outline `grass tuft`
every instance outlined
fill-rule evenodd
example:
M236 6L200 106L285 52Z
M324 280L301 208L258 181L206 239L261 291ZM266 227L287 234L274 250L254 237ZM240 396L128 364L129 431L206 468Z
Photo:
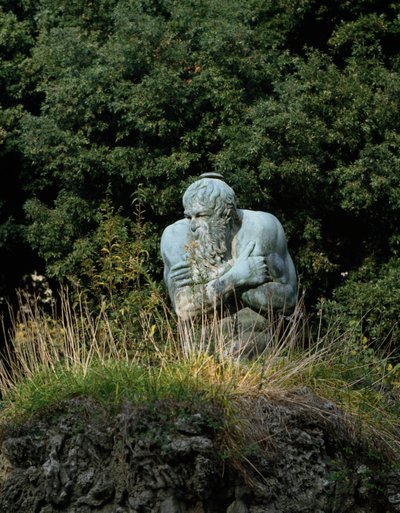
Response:
M119 332L115 337L113 322L105 310L94 316L81 296L73 305L65 290L61 295L61 311L59 315L47 313L35 304L21 306L11 334L11 342L6 349L6 356L0 362L1 420L2 424L21 422L71 397L89 396L103 403L117 407L126 400L137 405L165 400L171 400L188 404L213 403L223 408L225 415L224 445L230 453L242 453L242 447L256 443L266 444L269 439L268 430L262 419L270 404L282 404L326 424L331 430L344 429L348 435L378 443L392 459L400 453L400 433L398 397L396 383L391 378L389 359L365 350L354 354L354 333L339 334L333 325L324 333L319 332L316 341L311 340L301 301L290 320L270 318L267 348L260 354L250 359L246 357L246 342L226 332L226 326L216 317L205 317L197 323L176 323L173 314L164 306L156 311L142 313L140 333Z

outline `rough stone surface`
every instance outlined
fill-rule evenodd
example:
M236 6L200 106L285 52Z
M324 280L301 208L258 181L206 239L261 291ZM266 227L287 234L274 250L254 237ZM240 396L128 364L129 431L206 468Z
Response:
M74 399L63 404L57 410L20 426L6 428L2 447L1 462L0 511L10 513L146 513L383 513L400 512L400 472L385 473L352 438L338 412L332 415L332 405L313 397L306 391L280 401L263 399L244 404L237 423L242 423L242 458L226 454L220 445L220 433L217 428L221 413L189 410L181 405L139 408L125 405L118 414L112 414L86 399Z

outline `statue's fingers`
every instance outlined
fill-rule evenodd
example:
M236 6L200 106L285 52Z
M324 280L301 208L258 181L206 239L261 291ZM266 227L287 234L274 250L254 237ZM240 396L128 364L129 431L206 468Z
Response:
M170 273L171 277L173 277L173 278L187 275L190 276L191 274L191 269L185 268L181 268L183 269L178 269Z
M193 280L190 278L186 278L188 279L183 279L177 280L176 284L177 288L181 288L186 286L190 286L194 284Z
M192 269L190 268L181 268L183 269L178 269L170 273L170 276L173 277L186 276L184 275L190 276L192 273Z
M176 264L171 267L171 272L173 272L182 269L186 269L190 267L190 265L188 262L184 261L183 261Z
M245 258L249 257L254 249L255 245L255 243L254 241L250 241L245 248L243 253L242 253L241 257Z
M190 269L175 269L175 270L170 272L171 276L181 276L185 274L188 274L189 270Z
M181 283L184 281L193 281L192 276L188 274L184 274L186 275L183 275L172 278L175 283L176 284Z

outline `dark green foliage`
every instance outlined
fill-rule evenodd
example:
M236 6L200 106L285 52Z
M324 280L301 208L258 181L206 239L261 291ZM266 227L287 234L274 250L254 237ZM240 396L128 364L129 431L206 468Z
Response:
M28 181L26 173L21 161L22 157L18 141L20 133L20 123L27 109L36 110L41 98L35 90L37 79L34 69L30 66L29 57L30 52L35 43L35 23L33 17L33 10L29 10L27 3L15 1L16 2L0 2L0 166L2 183L0 189L0 260L2 264L0 271L0 297L5 295L15 282L16 278L29 271L36 265L36 259L31 249L24 239L24 220L23 205L29 196L24 189L24 184ZM30 260L28 266L26 260Z
M373 346L382 346L390 349L398 357L398 342L400 335L399 313L400 295L399 285L400 281L400 270L398 260L394 258L382 266L375 266L371 261L363 265L355 272L349 275L343 285L337 288L334 294L334 299L326 303L326 311L330 317L341 323L343 330L353 328L358 338Z
M308 0L219 0L180 2L176 0L26 1L0 3L1 106L0 155L3 172L13 176L12 188L1 192L0 250L10 253L22 245L44 261L49 276L84 281L89 288L88 268L93 264L105 220L101 213L106 198L118 221L117 245L138 244L132 226L134 196L139 189L146 222L146 245L154 279L162 278L158 242L163 227L181 216L181 194L188 184L201 173L211 169L222 173L237 192L240 207L272 211L282 220L309 305L321 297L328 297L341 282L341 273L359 269L367 258L380 268L398 256L400 236L399 137L400 87L398 63L399 5L387 1L363 0L339 2Z

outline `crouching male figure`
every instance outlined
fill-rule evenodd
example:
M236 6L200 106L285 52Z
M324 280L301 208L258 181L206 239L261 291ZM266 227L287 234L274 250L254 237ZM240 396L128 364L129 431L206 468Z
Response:
M272 311L286 316L292 312L296 303L297 291L296 271L287 247L285 233L279 220L270 213L236 208L235 192L222 179L221 175L207 173L187 188L183 196L184 218L165 228L161 240L161 252L164 264L164 278L173 306L180 320L188 320L221 307L226 308L231 312L246 308L262 314Z

